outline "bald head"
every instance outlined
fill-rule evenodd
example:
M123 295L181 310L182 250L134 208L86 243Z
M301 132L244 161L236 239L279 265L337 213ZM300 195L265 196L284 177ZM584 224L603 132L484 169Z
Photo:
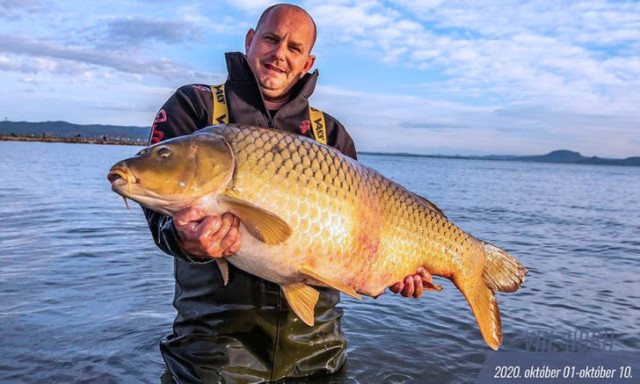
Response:
M265 9L261 15L256 26L255 30L258 31L261 26L262 26L272 13L287 11L300 14L302 19L306 19L312 27L312 36L311 45L308 51L310 51L315 43L317 36L317 27L312 17L302 8L296 5L284 3L280 3L271 6Z
M311 50L315 41L316 31L315 23L308 13L298 6L287 4L279 4L265 9L259 20L255 30L251 29L247 32L245 40L245 48L247 61L257 80L267 108L274 110L277 109L289 100L293 86L311 69L315 60Z

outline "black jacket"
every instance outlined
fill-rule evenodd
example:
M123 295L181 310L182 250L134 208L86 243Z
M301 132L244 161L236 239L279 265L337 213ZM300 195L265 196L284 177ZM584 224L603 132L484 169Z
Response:
M169 372L179 382L262 382L321 373L333 373L342 366L346 357L346 341L340 326L342 310L336 307L340 297L336 291L320 288L321 295L316 308L315 327L307 327L289 309L278 286L230 266L230 282L223 287L222 278L216 264L192 259L179 248L171 218L145 209L145 214L155 242L165 252L175 256L175 292L174 305L178 312L173 328L173 333L161 342L161 350ZM313 137L309 128L308 99L314 91L318 73L306 74L295 86L292 99L272 116L266 109L256 80L242 53L227 53L226 57L229 77L225 83L230 122L272 127ZM156 117L150 139L151 143L190 133L211 124L213 96L208 85L188 85L180 88L169 98ZM353 141L344 128L336 119L325 113L328 144L349 156L357 158Z

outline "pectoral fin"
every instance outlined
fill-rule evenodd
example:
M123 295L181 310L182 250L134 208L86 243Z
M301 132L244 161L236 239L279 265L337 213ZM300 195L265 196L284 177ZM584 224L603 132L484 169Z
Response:
M282 288L288 303L291 308L300 318L304 323L310 326L314 326L314 309L320 293L315 289L303 283L292 283L281 287Z
M220 202L225 204L229 207L229 211L238 217L254 237L270 245L276 245L285 241L291 235L292 231L289 225L276 215L250 203L230 196L223 195L219 197Z
M227 286L229 279L229 275L228 262L226 259L222 258L215 259L220 271L223 278L224 286Z
M341 292L358 299L361 299L361 296L351 287L347 285L337 281L321 275L317 273L309 267L304 265L300 268L299 272L313 279Z

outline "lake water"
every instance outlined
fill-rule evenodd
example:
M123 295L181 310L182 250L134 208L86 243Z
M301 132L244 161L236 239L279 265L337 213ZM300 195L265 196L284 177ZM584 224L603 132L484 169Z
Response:
M158 383L165 370L157 344L169 332L175 313L171 303L173 292L172 259L155 248L139 207L126 211L121 198L111 191L105 175L112 164L137 152L136 147L14 142L0 142L0 378L0 382L39 383L43 382ZM563 332L612 330L615 334L613 351L640 351L640 168L544 164L362 155L361 161L437 204L450 219L468 232L508 250L530 269L526 283L516 294L498 294L505 341L500 351L525 351L529 332L537 330ZM313 382L352 383L472 383L488 355L494 353L484 343L465 299L449 281L438 278L445 290L426 293L420 301L389 294L359 301L343 296L344 330L349 339L348 364L339 374Z

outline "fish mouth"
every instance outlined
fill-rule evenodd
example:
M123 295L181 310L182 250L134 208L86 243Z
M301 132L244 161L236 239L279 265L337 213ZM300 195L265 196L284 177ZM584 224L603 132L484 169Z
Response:
M125 193L125 186L129 186L128 187L129 196L131 193L132 185L138 182L137 178L128 169L120 167L113 167L109 172L107 176L108 181L112 184L112 190L122 195Z
M119 195L123 197L125 205L129 209L128 199L132 200L145 207L168 216L172 216L176 211L190 205L190 202L185 203L184 201L177 199L172 199L169 197L157 195L151 191L145 190L139 187L140 180L135 175L127 166L116 165L110 169L107 175L107 179L111 184L112 190Z
M117 170L110 170L107 176L108 181L113 184L116 180L123 179L123 181L126 177L126 173L124 171L116 169Z

